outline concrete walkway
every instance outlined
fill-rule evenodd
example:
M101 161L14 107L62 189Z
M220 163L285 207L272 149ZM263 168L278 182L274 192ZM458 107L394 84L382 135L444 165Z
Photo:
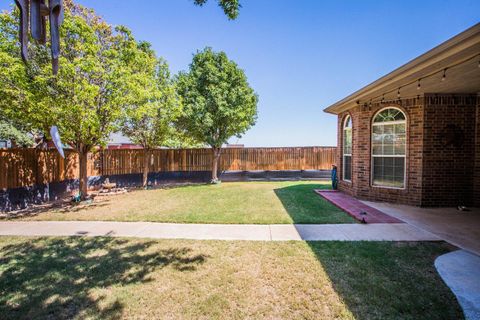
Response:
M456 296L463 310L467 320L480 320L480 257L479 257L464 250L458 250L441 256L436 259L435 265L440 275Z
M396 204L362 201L366 204L396 218L400 219L413 226L431 233L456 246L476 254L480 256L480 208L470 208L470 211L459 211L455 208L422 208Z
M331 241L335 240L352 241L440 241L440 238L428 232L404 223L394 224L335 224L313 225L251 225L205 224L184 224L141 222L115 222L93 221L40 221L8 222L0 222L0 235L7 236L108 236L168 239L223 240L249 240L272 241L299 240L314 240Z

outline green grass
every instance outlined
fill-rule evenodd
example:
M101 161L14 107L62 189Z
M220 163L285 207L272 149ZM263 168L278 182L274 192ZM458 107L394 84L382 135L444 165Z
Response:
M155 241L140 239L74 237L68 238L36 238L0 237L0 314L2 319L107 319L130 318L241 319L245 318L300 319L459 319L463 317L455 298L439 277L433 265L434 258L449 251L450 247L443 243L331 242L265 242L165 240Z
M231 182L218 185L195 185L153 190L139 190L121 195L103 198L97 197L92 205L51 209L26 218L34 220L96 220L119 221L143 221L189 223L261 224L283 224L298 223L302 224L345 223L355 223L354 219L313 192L314 189L328 189L331 185L320 182Z

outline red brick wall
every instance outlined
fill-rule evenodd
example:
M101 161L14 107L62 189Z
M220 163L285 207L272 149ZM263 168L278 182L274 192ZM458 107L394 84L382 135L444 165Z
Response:
M480 96L477 96L476 117L476 126L475 159L475 164L474 185L474 205L480 208Z
M426 95L424 117L425 128L424 135L423 182L422 186L424 195L421 205L428 206L444 206L473 205L475 158L476 109L477 99L476 95L453 96L449 95Z
M361 199L392 202L425 206L456 206L460 204L480 206L480 98L475 95L445 95L428 94L418 99L407 99L400 102L357 106L338 116L338 144L337 163L339 170L339 189ZM393 189L371 186L371 121L376 112L387 106L395 106L401 108L407 116L406 189ZM342 123L347 114L351 115L353 124L352 179L351 183L342 180ZM462 136L463 144L448 143L452 135L451 127L456 136Z
M358 106L338 116L338 150L337 161L340 174L339 189L361 199L392 202L416 205L421 205L422 195L422 180L423 120L423 98L417 99L405 99L400 102L384 103L376 103L371 106ZM403 110L407 117L407 144L406 167L406 182L405 189L397 189L377 187L371 186L371 124L373 117L379 110L389 106L397 107ZM342 180L342 158L341 154L342 146L342 122L347 113L352 116L353 143L352 156L352 179L351 184Z

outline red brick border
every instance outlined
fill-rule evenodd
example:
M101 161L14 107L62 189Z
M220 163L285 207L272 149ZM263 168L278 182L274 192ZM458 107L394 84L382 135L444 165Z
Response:
M361 222L368 223L403 223L403 221L388 215L376 209L371 207L348 195L342 192L331 190L314 190L314 192L321 196L325 199L344 211L357 220Z

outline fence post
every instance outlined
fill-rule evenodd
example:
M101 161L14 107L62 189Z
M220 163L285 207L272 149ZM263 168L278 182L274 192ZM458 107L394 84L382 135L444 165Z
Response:
M39 150L35 148L33 154L35 158L35 184L38 185L42 183L44 181L41 181L41 176L44 174L40 175L40 162L42 151Z
M78 172L78 154L73 152L66 152L66 159L60 158L54 151L33 149L19 149L15 150L0 150L0 188L10 188L47 183L53 181L75 178ZM329 170L335 161L337 147L314 147L306 148L286 147L284 148L259 148L223 149L219 165L221 170L297 170L317 169ZM159 149L154 152L155 161L151 168L160 171L202 171L211 169L211 150L206 148L199 149ZM141 173L137 154L143 150L99 150L99 154L89 157L89 174L108 175L126 173ZM99 167L95 168L95 159L97 159Z
M58 175L59 181L61 181L65 180L65 169L64 171L65 163L64 158L58 153L57 152L58 166Z
M168 165L169 171L174 171L174 154L172 149L169 149L168 152Z

